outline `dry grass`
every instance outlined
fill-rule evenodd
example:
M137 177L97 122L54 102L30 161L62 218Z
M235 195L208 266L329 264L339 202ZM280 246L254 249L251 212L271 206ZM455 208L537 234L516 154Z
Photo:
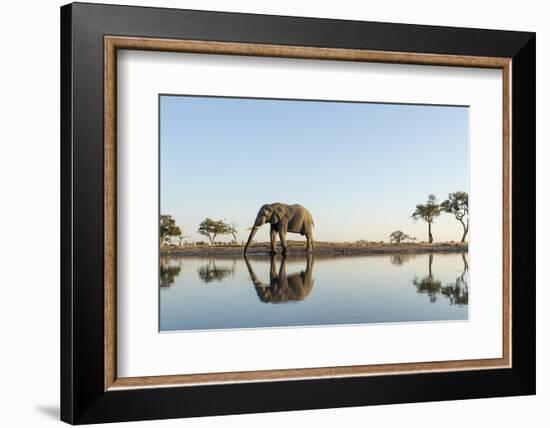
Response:
M453 252L463 252L468 251L468 243L446 242L440 242L431 244L422 242L416 243L404 243L398 244L394 243L374 242L329 242L317 241L315 245L314 253L322 255L350 255L373 254L410 253ZM196 245L189 244L179 247L162 247L160 252L164 255L223 255L240 254L244 252L244 245L238 244L206 245ZM270 246L268 242L254 243L249 248L247 254L254 255L269 254ZM305 250L305 242L301 241L287 241L289 254L295 253L299 253ZM279 242L276 249L280 252L281 248Z

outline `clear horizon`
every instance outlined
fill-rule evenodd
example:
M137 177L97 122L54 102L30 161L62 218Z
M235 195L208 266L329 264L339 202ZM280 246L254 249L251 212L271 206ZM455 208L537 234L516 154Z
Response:
M439 202L447 198L448 192L468 191L468 108L463 106L439 106L209 97L161 95L160 101L160 213L172 215L188 241L208 241L196 231L203 218L222 219L237 226L239 243L245 239L261 205L273 202L298 203L310 210L315 222L314 239L320 241L388 241L391 231L400 230L422 241L427 240L427 224L410 219L417 203L425 203L430 193L435 194ZM431 225L435 241L459 241L462 235L460 223L451 215L443 214ZM256 235L255 241L269 241L267 224ZM289 234L288 240L305 240L301 235ZM230 241L232 236L218 236L217 241Z

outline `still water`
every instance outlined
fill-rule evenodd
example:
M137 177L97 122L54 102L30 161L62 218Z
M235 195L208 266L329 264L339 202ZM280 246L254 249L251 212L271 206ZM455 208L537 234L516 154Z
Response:
M327 257L287 257L277 256L233 257L161 257L160 276L160 331L299 326L455 320L468 320L468 254L439 254L412 254Z

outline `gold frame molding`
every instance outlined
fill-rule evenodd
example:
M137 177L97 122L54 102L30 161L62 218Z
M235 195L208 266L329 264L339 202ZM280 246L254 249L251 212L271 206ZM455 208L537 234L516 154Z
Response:
M511 149L511 58L448 55L292 46L129 37L105 36L104 41L104 390L151 387L188 386L207 384L291 380L317 378L356 377L360 376L502 368L511 368L511 209L511 182L512 178ZM117 377L116 356L117 327L116 314L116 190L117 186L116 153L116 105L117 59L116 54L118 49L271 57L407 64L469 67L501 69L503 85L503 277L503 347L502 358L391 364L234 372L121 378Z

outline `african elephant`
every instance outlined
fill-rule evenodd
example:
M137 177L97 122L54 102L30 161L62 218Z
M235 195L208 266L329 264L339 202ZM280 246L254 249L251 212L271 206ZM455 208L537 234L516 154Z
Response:
M276 255L272 254L270 257L270 279L269 284L263 284L255 274L247 257L245 255L245 260L251 280L254 286L259 299L265 303L282 303L300 301L305 299L311 292L313 285L313 255L308 253L306 261L307 261L306 270L288 275L286 271L286 255L283 254L278 273L276 269Z
M287 251L286 232L298 233L304 236L305 234L307 240L306 251L310 252L313 251L313 228L314 224L312 216L308 210L302 206L297 204L290 205L281 203L264 204L258 212L256 219L250 233L244 252L246 252L251 242L259 227L266 223L270 223L271 230L270 233L270 240L271 246L270 253L275 254L276 237L278 232L280 238L283 254Z

